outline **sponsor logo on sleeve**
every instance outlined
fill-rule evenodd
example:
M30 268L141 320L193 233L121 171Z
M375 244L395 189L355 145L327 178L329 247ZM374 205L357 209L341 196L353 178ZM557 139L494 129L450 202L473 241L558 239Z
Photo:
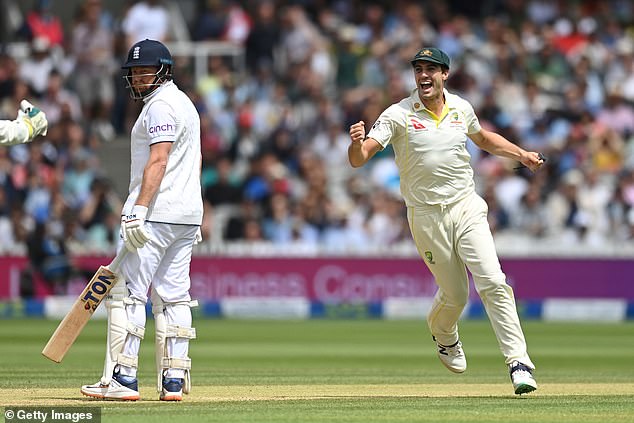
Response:
M167 123L168 124L158 124L150 127L149 129L149 133L152 134L157 134L160 132L164 133L173 134L175 130L175 126L171 124Z

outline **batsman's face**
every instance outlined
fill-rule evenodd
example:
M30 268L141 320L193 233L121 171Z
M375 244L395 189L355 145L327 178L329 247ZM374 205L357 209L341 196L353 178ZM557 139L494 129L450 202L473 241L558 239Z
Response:
M131 67L131 86L135 89L143 91L145 89L146 89L154 83L158 69L157 67L149 66L141 66L137 67Z
M435 63L423 61L417 61L414 66L414 70L415 78L421 100L431 100L442 97L443 93L444 83L447 80L449 72L448 70Z

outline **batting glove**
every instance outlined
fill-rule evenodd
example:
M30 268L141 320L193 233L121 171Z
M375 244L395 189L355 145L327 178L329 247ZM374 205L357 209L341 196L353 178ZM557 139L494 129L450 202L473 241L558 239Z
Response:
M130 214L126 216L123 226L122 235L123 233L123 240L126 247L130 252L134 252L139 248L143 247L151 238L150 234L144 227L145 220L147 215L148 209L147 207L139 205L135 205Z
M20 109L18 112L18 118L23 120L23 121L27 126L29 130L29 137L28 141L32 141L38 135L47 135L48 122L45 113L26 100L22 100L20 104Z
M193 245L195 245L199 244L203 240L201 228L199 227L195 235L195 239Z

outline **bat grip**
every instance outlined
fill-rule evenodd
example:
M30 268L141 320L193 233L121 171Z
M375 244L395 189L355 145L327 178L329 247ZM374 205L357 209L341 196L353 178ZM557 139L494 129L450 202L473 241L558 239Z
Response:
M113 260L108 266L109 270L115 274L118 270L121 263L125 257L127 253L127 247L126 249L124 245L119 251Z

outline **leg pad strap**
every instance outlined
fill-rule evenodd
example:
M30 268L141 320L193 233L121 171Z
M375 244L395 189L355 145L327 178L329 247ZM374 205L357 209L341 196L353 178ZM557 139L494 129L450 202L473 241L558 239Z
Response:
M172 324L167 324L166 333L166 338L177 338L196 339L196 332L195 328L185 327L180 326Z
M191 359L189 358L164 357L162 360L162 365L164 369L174 369L191 370Z
M127 329L128 333L141 339L144 339L145 327L137 325L131 322L128 322L126 329Z
M116 360L118 365L126 366L127 367L138 368L138 358L139 357L126 355L122 353L121 353L117 355L117 360Z

